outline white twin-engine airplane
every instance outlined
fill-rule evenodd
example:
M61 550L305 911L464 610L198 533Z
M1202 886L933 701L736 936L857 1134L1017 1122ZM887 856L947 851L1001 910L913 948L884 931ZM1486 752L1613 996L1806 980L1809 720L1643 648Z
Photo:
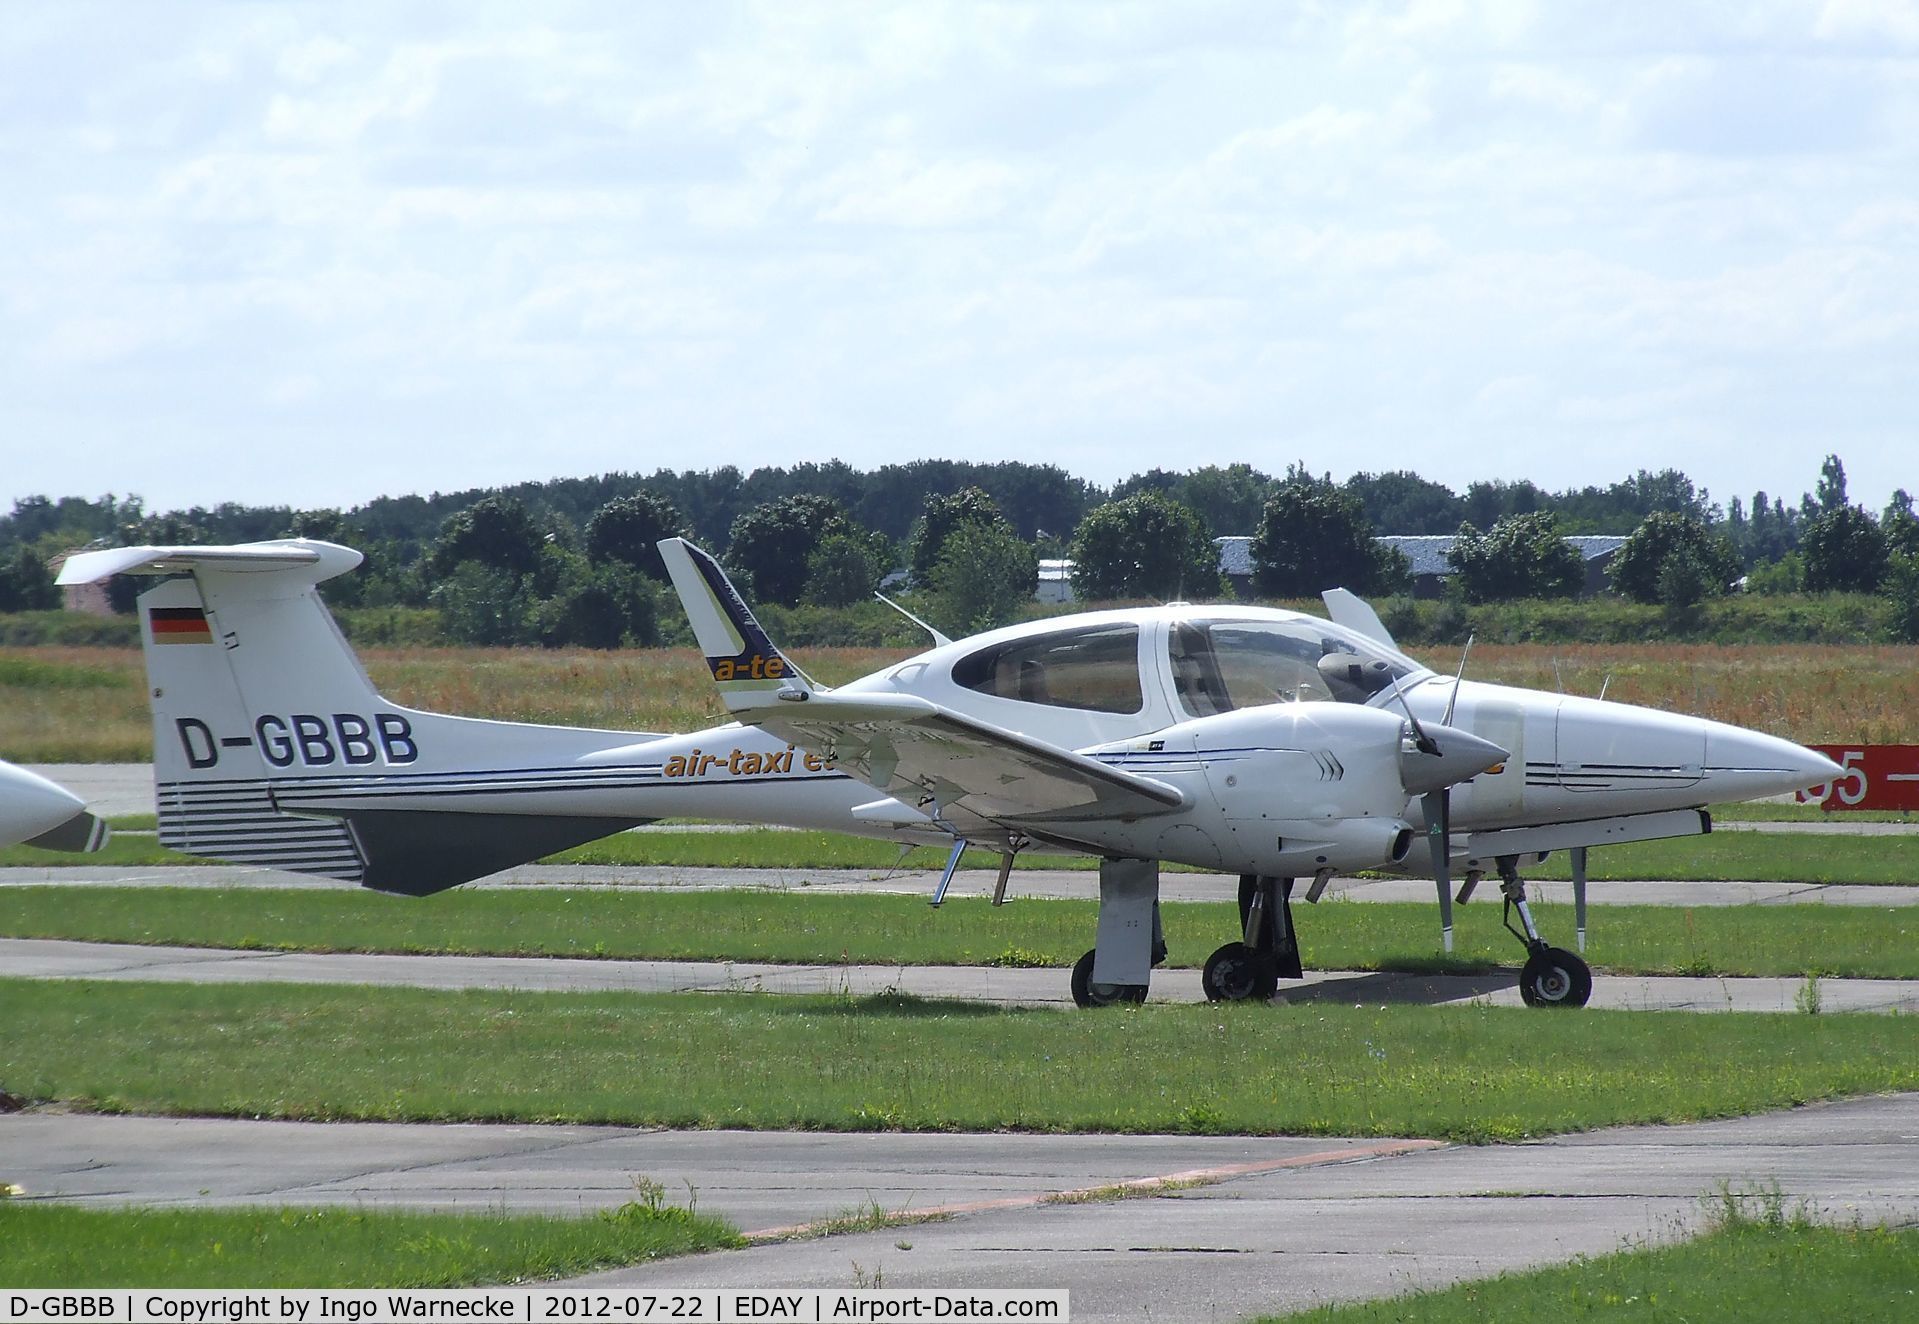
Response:
M945 826L957 839L1002 850L1001 883L1018 849L1064 850L1101 857L1099 939L1073 971L1079 1005L1144 998L1148 968L1162 957L1156 903L1159 860L1239 874L1243 940L1219 948L1205 965L1204 989L1216 1001L1271 997L1280 975L1301 976L1289 900L1294 876L1311 874L1314 901L1335 871L1404 864L1417 820L1427 837L1447 950L1452 950L1451 873L1464 867L1463 901L1490 865L1499 872L1509 927L1529 951L1519 988L1530 1006L1583 1006L1592 986L1582 958L1544 942L1529 911L1519 861L1570 849L1581 947L1585 928L1585 851L1589 846L1709 832L1704 804L1785 793L1837 775L1829 759L1785 740L1710 721L1619 704L1441 677L1400 653L1370 607L1342 589L1324 595L1335 621L1260 607L1182 605L1092 613L1014 626L938 648L832 691L814 684L774 647L713 558L676 538L659 546L728 708L743 720L816 753Z
M57 783L21 767L0 760L0 846L22 843L42 848L77 852L98 850L109 837L107 825L86 809L85 802Z
M1238 874L1243 936L1208 961L1204 985L1214 998L1266 997L1299 966L1289 901L1293 878L1311 876L1314 900L1334 871L1404 862L1424 829L1450 947L1451 874L1497 870L1529 953L1520 989L1533 1005L1582 1005L1591 989L1584 961L1541 940L1527 908L1519 861L1572 850L1582 929L1585 847L1709 831L1703 805L1797 790L1836 775L1830 761L1787 741L1692 717L1438 676L1400 653L1363 602L1328 594L1335 621L1259 607L1175 606L1060 617L951 642L829 692L811 683L769 643L710 557L677 540L661 545L727 703L744 721L681 736L586 730L450 717L401 708L376 694L314 588L358 565L360 554L328 543L294 540L227 547L128 548L71 557L60 582L88 582L122 572L165 576L139 600L155 724L156 785L162 844L195 854L355 881L376 889L422 896L656 818L682 816L801 825L953 847L938 901L967 842L1002 851L1000 896L1017 850L1084 852L1101 858L1098 939L1073 972L1081 1005L1142 998L1160 955L1156 884L1162 859Z

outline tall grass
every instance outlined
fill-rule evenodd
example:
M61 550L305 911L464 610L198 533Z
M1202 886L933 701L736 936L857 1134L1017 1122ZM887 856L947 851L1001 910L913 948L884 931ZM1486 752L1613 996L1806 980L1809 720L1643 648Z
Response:
M1475 646L1467 670L1474 679L1594 696L1605 684L1607 698L1722 720L1806 742L1919 742L1919 671L1910 648L1818 645L1734 646L1630 644ZM469 716L640 731L689 731L726 720L704 665L691 648L626 651L420 648L368 648L362 655L369 673L386 697L408 706ZM152 747L138 650L101 648L0 649L0 755L19 761L118 761L150 758ZM826 648L795 650L796 660L825 684L841 683L911 655L904 649ZM1457 649L1417 649L1420 660L1448 673L1458 666Z
M141 761L151 759L151 734L141 658L138 648L50 647L0 649L0 756L18 762L96 762Z

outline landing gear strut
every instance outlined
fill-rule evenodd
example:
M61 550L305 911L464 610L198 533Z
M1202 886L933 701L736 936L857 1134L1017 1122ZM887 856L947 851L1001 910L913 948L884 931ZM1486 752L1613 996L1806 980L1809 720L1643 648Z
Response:
M1243 940L1226 944L1214 952L1205 965L1202 976L1203 989L1209 1001L1268 1001L1275 995L1280 977L1301 978L1302 972L1289 902L1294 879L1241 874L1239 895Z
M1166 956L1158 904L1159 865L1153 860L1103 859L1100 870L1101 900L1095 948L1085 953L1074 965L1070 988L1076 1005L1083 1008L1143 1002L1147 997L1151 968L1163 962Z
M1519 876L1515 856L1500 856L1497 863L1505 905L1502 921L1505 927L1526 946L1529 955L1520 975L1519 988L1523 1002L1532 1007L1582 1007L1588 1002L1592 988L1591 971L1582 958L1572 952L1548 945L1538 932L1530 912L1523 880ZM1517 912L1523 931L1514 928L1510 916Z

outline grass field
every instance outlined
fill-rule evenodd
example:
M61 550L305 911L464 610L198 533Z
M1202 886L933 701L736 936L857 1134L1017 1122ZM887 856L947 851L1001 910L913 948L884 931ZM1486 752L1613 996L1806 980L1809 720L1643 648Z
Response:
M1595 695L1604 683L1611 699L1724 720L1802 741L1919 742L1919 672L1907 647L1637 645L1486 645L1474 648L1468 672L1476 679ZM723 719L704 665L692 649L627 650L365 649L362 660L381 691L398 703L461 715L644 731L691 731ZM151 758L151 739L140 656L133 648L0 648L0 754L24 762L136 761ZM796 661L825 683L839 684L909 655L900 649L795 649ZM1415 650L1423 661L1450 674L1459 660L1452 650Z
M1564 1265L1463 1283L1447 1289L1264 1318L1258 1324L1480 1324L1484 1320L1602 1318L1609 1321L1688 1321L1694 1324L1800 1324L1809 1320L1844 1320L1851 1324L1900 1324L1913 1318L1919 1301L1919 1229L1823 1225L1779 1209L1776 1199L1756 1215L1731 1206L1703 1235L1676 1245L1625 1250Z
M1659 879L1892 884L1919 884L1919 834L1872 838L1808 834L1719 833L1706 836L1605 847L1590 855L1589 874L1595 880ZM898 844L836 833L746 829L731 832L659 831L619 834L549 857L559 863L696 868L853 869L933 873L944 865L944 852L921 847L903 855ZM89 855L15 847L0 848L0 866L52 868L117 865L140 866L208 862L163 849L152 835L117 835L102 852ZM1024 853L1015 861L1019 869L1094 869L1091 858ZM1570 876L1565 853L1557 853L1524 871L1528 877L1562 880ZM974 851L963 860L968 868L994 868L997 857ZM1185 866L1168 865L1168 871L1188 871Z
M649 1260L744 1244L736 1229L722 1220L665 1204L656 1194L594 1217L564 1218L493 1213L446 1214L356 1209L102 1209L0 1200L0 1281L13 1288L124 1287L155 1288L439 1288L552 1279Z
M1093 901L1026 899L996 910L980 898L954 898L936 912L918 898L775 892L627 892L543 889L452 892L420 901L347 891L20 887L0 889L0 935L231 949L471 954L823 964L1069 966L1091 945L1098 908ZM1595 966L1614 973L1919 978L1919 907L1606 907L1592 914L1587 956ZM1522 950L1502 927L1497 902L1457 907L1456 954L1440 955L1435 906L1337 901L1295 908L1304 962L1311 969L1487 970L1518 964ZM1171 967L1196 968L1233 934L1237 909L1225 899L1220 903L1167 903L1163 909ZM1535 915L1552 940L1571 946L1571 907L1540 905Z
M1415 1136L1493 1141L1636 1122L1681 1121L1762 1111L1817 1099L1919 1088L1919 1018L1903 1016L1544 1014L1524 1008L1146 1006L1096 1014L1004 1010L907 998L550 994L399 989L0 980L0 1083L22 1098L102 1111L310 1119L564 1121L683 1127Z

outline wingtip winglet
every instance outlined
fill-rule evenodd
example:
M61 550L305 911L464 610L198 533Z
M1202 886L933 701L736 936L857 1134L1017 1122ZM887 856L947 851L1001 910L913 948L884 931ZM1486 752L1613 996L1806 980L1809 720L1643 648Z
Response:
M663 539L658 546L710 671L729 710L762 706L763 700L781 692L805 694L814 690L809 678L774 645L720 565L707 552L682 538Z

